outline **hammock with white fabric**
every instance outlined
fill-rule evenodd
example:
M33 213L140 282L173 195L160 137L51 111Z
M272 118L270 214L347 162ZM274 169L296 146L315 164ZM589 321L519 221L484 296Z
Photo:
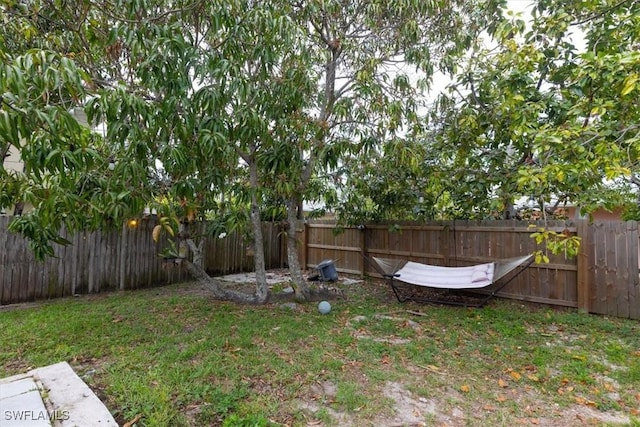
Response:
M381 271L383 276L389 279L392 287L399 301L411 300L419 301L412 297L401 297L394 282L396 280L409 284L424 287L453 290L478 289L487 287L495 283L516 269L521 268L521 272L533 262L533 255L497 260L493 262L461 267L446 267L423 264L411 261L372 257ZM507 284L509 280L497 289L493 290L489 296L482 304ZM432 301L436 302L447 302L445 301Z

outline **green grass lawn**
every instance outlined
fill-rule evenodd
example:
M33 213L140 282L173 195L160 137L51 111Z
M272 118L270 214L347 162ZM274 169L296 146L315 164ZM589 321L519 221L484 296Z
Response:
M345 287L345 298L332 302L333 310L325 316L318 313L314 302L291 311L276 304L254 307L216 301L204 296L197 284L189 283L156 289L58 300L24 308L0 310L0 375L7 376L61 361L68 361L112 411L120 424L138 418L137 426L396 425L613 425L617 424L640 425L640 323L495 300L483 309L395 303L386 287L375 281Z

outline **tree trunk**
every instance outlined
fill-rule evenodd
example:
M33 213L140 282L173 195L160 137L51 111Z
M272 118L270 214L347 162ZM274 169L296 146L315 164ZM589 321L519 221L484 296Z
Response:
M304 214L303 201L302 197L299 197L297 201L297 219L300 220L304 220Z
M188 233L186 240L187 245L192 254L192 262L204 270L205 267L204 262L204 256L203 252L204 246L204 232L205 224L203 221L199 221L197 226L198 230L198 236L199 240L197 244L195 242L190 233ZM186 232L189 228L185 226L184 231Z
M7 144L6 145L0 146L0 171L4 171L5 170L4 166L4 162L8 155L11 145Z
M288 264L296 299L298 301L310 301L311 295L309 287L302 275L298 253L297 230L297 212L298 204L296 198L289 198L286 203L287 213L287 252Z
M258 182L257 162L253 158L249 165L250 173L250 183L252 192L251 199L251 208L250 217L253 235L254 259L254 265L256 276L256 297L259 303L265 303L268 297L268 287L266 279L266 268L264 254L264 246L262 230L262 224L257 196Z
M219 281L209 276L203 268L185 259L181 260L183 266L191 276L208 289L218 298L246 304L261 304L265 302L256 295L252 295L224 288Z
M246 293L224 288L219 281L209 276L204 267L204 259L203 255L204 239L200 235L200 240L198 244L189 236L188 225L183 223L180 227L180 231L179 235L180 241L179 246L181 261L183 266L192 277L212 292L215 297L240 303L249 304L262 304L266 302L268 289L266 285L266 273L264 273L264 261L262 262L263 266L264 286L260 286L258 280L256 284L256 294L252 295ZM189 250L192 255L192 261L189 261L188 256ZM259 291L264 289L264 295Z
M197 245L192 239L187 239L187 243L190 250L192 254L192 262L199 267L204 270L204 258L203 254L204 238L201 237L200 241Z
M504 202L504 208L502 216L506 220L519 219L518 215L512 202L511 199L505 199Z

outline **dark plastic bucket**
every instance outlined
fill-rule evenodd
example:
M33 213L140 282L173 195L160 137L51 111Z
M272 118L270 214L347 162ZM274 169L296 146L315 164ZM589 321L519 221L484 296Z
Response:
M339 278L333 260L324 260L318 264L317 267L318 272L322 281L335 281Z

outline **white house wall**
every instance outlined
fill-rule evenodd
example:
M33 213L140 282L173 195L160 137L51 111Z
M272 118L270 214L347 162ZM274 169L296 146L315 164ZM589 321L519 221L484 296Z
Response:
M11 146L8 153L8 157L4 159L4 168L7 170L12 171L23 172L23 165L22 161L20 157L20 153L15 147Z

